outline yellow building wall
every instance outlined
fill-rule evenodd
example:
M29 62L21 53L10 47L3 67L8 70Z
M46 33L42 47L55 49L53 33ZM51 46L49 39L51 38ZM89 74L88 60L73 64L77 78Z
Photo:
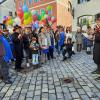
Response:
M57 25L61 25L67 27L68 26L72 26L72 17L71 12L68 11L68 1L72 2L70 1L72 0L58 0L57 5Z

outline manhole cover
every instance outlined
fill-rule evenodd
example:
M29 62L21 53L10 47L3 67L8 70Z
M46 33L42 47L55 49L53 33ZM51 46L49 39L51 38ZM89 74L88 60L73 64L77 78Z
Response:
M74 78L72 77L68 77L60 79L64 85L64 82L66 84L74 82Z

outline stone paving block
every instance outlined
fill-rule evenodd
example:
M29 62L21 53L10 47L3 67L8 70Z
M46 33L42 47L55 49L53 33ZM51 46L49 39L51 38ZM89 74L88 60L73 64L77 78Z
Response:
M54 89L54 85L49 85L49 89Z
M79 98L79 94L76 92L71 92L72 98L74 99Z
M48 98L49 94L48 96L48 93L42 93L42 98Z
M27 96L25 97L29 98L33 98L33 93L35 92L31 91L28 91L27 94Z
M97 95L92 92L86 92L87 94L90 98L95 97L97 97L95 96Z
M91 89L87 86L82 86L85 91L87 92L91 92Z
M57 99L60 99L58 98L63 99L64 97L62 93L57 93Z
M3 87L1 91L0 92L0 93L4 93L8 91L7 90L10 88L8 87Z
M14 92L11 97L11 99L14 99L15 97L17 100L20 94L20 92Z
M40 96L34 96L33 100L40 100Z
M40 86L36 86L35 90L41 90L42 86L41 88L41 84ZM47 87L48 87L48 86L47 85Z
M31 91L32 89L32 92L35 88L35 85L30 85L28 90Z
M35 90L35 95L41 95L41 90L37 90L36 92Z
M59 86L60 87L56 87L56 92L59 93L57 92L62 92L62 88Z
M64 93L64 100L72 100L72 97L70 93Z
M100 98L96 98L98 97L95 98L91 98L91 100L100 100Z
M26 98L26 100L34 100L31 98Z
M21 91L21 87L18 87L14 90L17 91Z
M54 89L50 89L52 90L49 90L49 93L55 94L55 90Z
M5 97L1 100L10 100L10 97Z
M17 85L13 85L8 89L15 90L16 86Z
M48 84L43 84L42 88L48 88Z
M8 90L5 96L11 96L13 94L14 90Z
M0 98L3 98L5 94L6 93L0 93Z
M97 94L96 92L96 97L97 95L100 99L100 90Z
M77 90L79 94L86 94L84 90L83 89L79 89Z
M76 90L76 89L72 87L73 88L69 88L70 93L71 92L75 92Z
M68 93L69 91L70 90L66 87L62 87L63 94L64 93Z
M86 95L80 95L82 100L90 100L90 98Z
M54 94L49 94L49 100L57 100L56 97L56 95Z
M33 100L40 100L40 96L38 95L39 96L34 96Z
M25 100L25 98L26 94L20 94L19 98L17 99L20 100Z
M42 88L42 92L48 92L48 88Z
M28 90L27 89L23 89L22 88L21 93L27 93Z

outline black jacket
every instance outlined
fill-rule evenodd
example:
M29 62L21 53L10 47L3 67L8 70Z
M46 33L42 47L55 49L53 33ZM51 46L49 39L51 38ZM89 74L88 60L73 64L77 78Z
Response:
M96 64L100 64L100 33L96 33L95 38L95 40L93 52L93 59Z
M22 59L23 57L23 41L19 39L18 38L19 33L16 33L16 32L12 35L12 39L14 47L14 57L17 58Z

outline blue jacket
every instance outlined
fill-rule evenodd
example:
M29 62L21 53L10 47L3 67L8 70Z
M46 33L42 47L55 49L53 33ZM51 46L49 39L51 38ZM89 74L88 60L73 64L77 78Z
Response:
M58 44L59 46L63 46L64 44L65 37L65 33L63 32L61 32L59 38Z
M4 60L7 62L9 62L13 57L10 45L5 37L2 35L1 37L0 35L0 39L4 45L5 51Z

